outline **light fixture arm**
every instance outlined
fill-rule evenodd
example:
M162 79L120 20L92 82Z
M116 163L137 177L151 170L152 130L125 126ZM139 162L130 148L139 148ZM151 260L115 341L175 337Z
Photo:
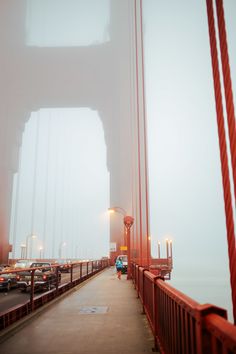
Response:
M111 207L107 209L111 212L117 212L123 215L124 216L128 215L127 214L127 212L122 208L117 206L113 206L115 207Z

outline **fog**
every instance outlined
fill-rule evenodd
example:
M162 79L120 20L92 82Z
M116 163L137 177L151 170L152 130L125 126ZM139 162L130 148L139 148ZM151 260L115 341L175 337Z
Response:
M173 239L174 266L171 283L200 302L211 302L227 308L231 311L228 253L219 148L208 33L208 28L205 1L186 1L176 2L147 1L144 6L144 16L145 34L144 39L145 53L146 95L148 130L150 218L150 229L152 240L152 254L157 257L157 241L162 242L162 257L165 253L165 238ZM236 23L236 2L224 1L234 93L236 82L236 47L235 43Z
M14 248L13 258L22 258L25 247L28 258L53 258L98 259L109 254L109 219L107 211L110 202L109 195L109 175L106 164L106 149L102 124L96 112L82 108L80 109L48 109L33 113L26 125L22 141L21 155L19 172L15 175L13 194L13 198L11 237Z
M129 50L130 36L126 36L129 26L128 15L123 22L123 13L130 15L130 4L126 2L94 1L63 1L14 0L0 2L2 56L1 61L2 72L1 89L3 99L1 103L1 192L1 237L3 246L0 253L8 247L8 238L13 247L10 257L19 257L26 254L24 248L27 247L27 256L38 257L98 258L108 255L110 237L119 238L123 228L122 219L111 227L107 209L113 205L122 205L127 210L131 209L131 153L123 142L129 140L131 123L127 124L130 112L130 82L125 82L130 75L130 55ZM117 54L124 52L123 57Z
M1 122L0 141L1 198L0 203L0 231L3 245L9 237L14 249L11 256L21 257L22 244L28 243L28 256L40 256L53 257L93 258L108 255L109 241L116 242L123 231L122 218L110 223L106 211L109 206L120 206L136 218L133 233L137 239L140 232L138 184L139 180L137 163L138 145L138 131L137 85L135 59L134 2L130 0L2 0L0 4L0 36L2 51L0 62L2 69L0 115ZM173 240L174 266L171 283L200 302L212 302L231 311L229 274L224 207L208 32L205 1L183 0L143 0L145 102L147 130L150 235L152 248L153 257L157 256L157 242L162 241L162 256L164 256L164 241L167 237ZM224 0L233 88L235 93L236 61L236 44L234 37L236 30L236 4L234 0ZM142 154L144 147L141 140L140 148Z
M45 1L31 0L27 0L26 31L27 32L26 41L27 45L41 47L60 47L83 46L98 45L106 42L110 40L109 28L110 12L110 1L106 0L94 1L95 0L81 1L69 1L68 5L65 9L65 1L61 0L49 0Z

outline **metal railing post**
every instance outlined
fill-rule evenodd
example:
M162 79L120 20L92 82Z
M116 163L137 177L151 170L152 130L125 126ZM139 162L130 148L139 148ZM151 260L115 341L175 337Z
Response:
M83 263L80 263L80 278L81 280L83 273L82 275L82 271Z
M58 295L58 291L59 279L59 266L56 266L56 295Z
M70 275L70 281L72 284L73 280L73 264L71 264Z
M145 314L145 269L143 269L142 274L142 280L143 284L142 289L143 287L142 291L143 290L142 298L143 300L142 313Z
M159 277L158 276L153 279L153 313L153 320L154 338L154 351L158 351L159 348L157 340L157 313L158 309L157 302L157 285L156 281Z
M31 282L30 286L31 284L30 299L31 311L34 311L34 276L35 272L34 268L31 272Z

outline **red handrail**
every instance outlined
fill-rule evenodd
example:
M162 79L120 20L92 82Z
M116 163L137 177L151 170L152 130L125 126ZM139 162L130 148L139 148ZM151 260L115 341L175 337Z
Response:
M171 286L164 281L164 278L157 277L147 270L133 263L132 268L132 276L134 284L143 305L143 309L147 316L155 339L155 345L161 353L170 354L210 354L236 353L236 326L227 321L227 314L226 310L210 304L201 305L197 302Z

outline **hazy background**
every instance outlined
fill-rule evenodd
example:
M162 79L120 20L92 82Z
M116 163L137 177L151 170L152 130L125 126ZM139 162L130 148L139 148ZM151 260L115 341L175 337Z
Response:
M39 258L41 253L42 258L63 258L98 259L109 254L109 218L107 210L109 206L109 175L106 164L106 149L102 125L97 113L85 108L78 109L46 109L33 113L25 127L23 136L19 171L16 175L14 181L11 237L14 244L14 258L21 258L21 245L28 245L28 258ZM35 239L29 236L36 235Z
M131 108L135 95L129 72L135 71L134 61L133 0L30 0L1 3L2 15L1 25L6 27L1 32L3 47L1 62L3 69L1 115L2 125L10 132L13 126L17 132L16 136L1 132L2 140L21 147L19 170L14 179L10 234L14 247L14 257L20 257L20 247L33 232L38 236L29 242L31 256L39 256L39 247L43 247L44 256L58 256L60 247L63 257L93 258L106 255L109 249L109 222L106 211L111 202L129 209L131 202L131 166L130 125L136 118ZM210 53L205 1L185 0L143 0L143 7L146 105L148 133L148 150L150 205L150 226L153 257L157 256L157 241L162 241L162 255L164 255L163 242L166 237L173 239L174 267L171 284L202 303L211 302L231 310L229 275L223 198ZM224 0L233 85L235 89L236 59L236 1ZM0 161L9 161L7 155Z
M144 1L144 29L146 93L148 129L150 217L153 256L157 256L157 241L161 241L163 245L162 251L165 255L164 242L165 238L171 238L173 242L174 266L171 283L200 302L212 302L231 310L227 243L220 161L211 65L206 8L205 1L151 1ZM236 48L235 44L236 22L236 1L224 1L233 84L235 90L236 64Z

